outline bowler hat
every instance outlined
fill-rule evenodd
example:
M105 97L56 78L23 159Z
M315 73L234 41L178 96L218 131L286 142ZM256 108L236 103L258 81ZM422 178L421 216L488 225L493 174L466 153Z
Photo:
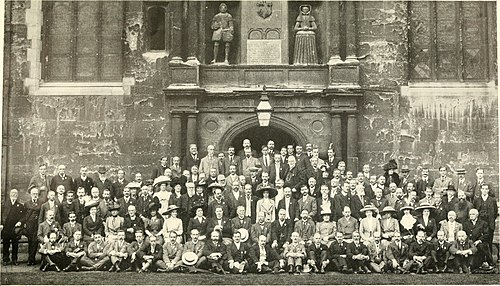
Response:
M98 173L103 174L105 174L107 171L105 167L104 166L100 166L98 169Z

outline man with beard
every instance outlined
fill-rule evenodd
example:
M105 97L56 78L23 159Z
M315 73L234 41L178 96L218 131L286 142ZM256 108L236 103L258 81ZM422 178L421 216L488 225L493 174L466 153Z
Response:
M457 194L458 200L452 210L455 211L455 212L457 216L456 220L461 223L463 223L467 220L468 220L469 215L469 211L474 208L473 204L465 199L467 196L464 190L460 190Z
M59 224L54 218L54 213L52 210L48 210L44 216L47 218L40 224L39 225L37 235L38 242L42 244L42 243L46 243L49 239L49 234L53 232L54 234L55 232L58 237L59 233L60 228L61 229Z
M38 218L40 211L41 204L39 198L39 190L34 186L30 191L31 199L25 203L25 216L23 220L25 224L26 234L28 241L28 266L35 265L35 259L37 251L38 245L37 239L38 225Z
M112 187L112 183L110 179L107 178L106 174L107 170L104 166L100 166L98 169L98 178L95 182L95 188L96 186L99 190L100 194L101 197L104 190L107 189L111 191Z
M489 237L489 227L487 223L479 218L479 213L477 209L471 209L469 212L469 219L463 223L463 229L466 233L469 239L474 245L478 251L474 257L472 263L472 270L476 270L480 267L485 270L492 270L494 264L490 248L488 243Z
M87 176L88 172L87 168L86 166L82 166L80 169L80 177L76 178L74 181L76 189L80 188L78 187L83 187L85 191L86 194L90 195L90 190L91 192L92 187L94 187L94 182L91 178Z
M472 183L465 178L466 170L462 168L458 168L460 169L456 169L457 177L453 184L456 188L457 192L462 191L464 192L468 201L472 201L473 193L473 188Z
M288 168L286 172L285 181L285 182L284 186L287 187L291 188L293 196L296 199L300 198L301 195L299 191L301 186L304 184L304 180L303 174L296 165L296 161L295 157L291 156L289 157L288 158Z
M22 225L22 219L24 218L25 210L24 205L18 201L18 192L16 189L12 189L9 193L9 198L5 200L4 204L2 206L2 213L1 220L3 227L1 234L3 250L3 265L7 265L10 261L10 252L9 250L12 244L12 262L14 265L18 265L18 246L19 240L21 236L18 231Z
M459 238L452 245L450 249L451 254L454 256L455 271L458 269L458 273L462 274L463 273L470 274L471 258L473 258L477 251L477 249L472 241L469 240L465 231L460 231L457 236Z
M129 243L133 242L135 239L135 231L140 230L144 231L144 222L141 218L137 216L135 206L131 205L128 208L128 215L124 217L123 228L125 229L126 233L125 241Z
M98 208L98 214L104 221L110 214L109 208L114 204L114 200L111 197L111 191L108 189L104 189L102 193L102 198L99 203Z
M205 246L202 253L207 259L208 265L209 263L209 268L212 272L220 274L225 274L224 268L227 266L227 252L225 244L221 242L220 237L220 231L215 230L210 233L210 240L206 242Z
M349 246L347 252L347 256L350 261L355 274L360 273L370 273L372 272L368 269L369 261L368 249L366 245L360 241L360 233L356 231L352 233L352 238L353 242Z
M411 243L409 251L409 256L411 260L410 263L417 265L417 269L416 274L426 274L431 261L431 244L425 240L425 231L419 230L416 236L416 240Z
M62 271L60 269L67 259L63 252L64 248L63 245L56 241L58 236L56 232L51 232L48 236L47 241L42 243L39 251L42 257L41 265L40 270L44 272L48 271L51 267L52 269L58 272Z

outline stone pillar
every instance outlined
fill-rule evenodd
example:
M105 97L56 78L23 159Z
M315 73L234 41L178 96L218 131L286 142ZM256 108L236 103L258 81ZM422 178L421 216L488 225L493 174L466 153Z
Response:
M192 65L199 65L199 57L198 53L199 49L199 31L201 23L199 17L200 7L199 9L200 2L196 1L184 1L186 15L185 20L185 24L186 28L184 34L186 38L187 56L187 62Z
M350 63L358 62L357 55L357 8L356 10L357 3L353 1L345 1L346 10L345 8L346 30L346 62L352 62Z
M180 156L181 144L181 139L182 141L181 134L181 114L179 113L172 113L171 134L171 152L170 152L172 156Z
M331 129L333 148L335 149L336 155L337 157L341 157L342 151L342 128L341 115L339 114L331 114Z
M326 42L327 46L325 50L329 53L327 55L329 58L328 65L333 65L337 64L341 62L340 53L340 19L341 21L340 12L340 5L339 1L327 1L326 4L327 13L324 14L329 16L326 17L326 22L327 26L326 31Z
M358 169L358 142L357 119L357 114L347 114L347 153L348 169L352 171L355 175Z
M187 146L189 146L191 144L197 144L197 114L188 114L187 119Z

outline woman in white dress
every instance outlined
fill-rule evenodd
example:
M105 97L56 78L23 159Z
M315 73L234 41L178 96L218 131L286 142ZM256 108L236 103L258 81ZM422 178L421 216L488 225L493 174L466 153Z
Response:
M160 204L160 208L158 212L162 214L167 210L169 203L170 196L172 195L171 188L169 185L171 181L168 177L164 176L160 176L154 180L154 184L152 185L156 188L158 185L159 187L159 191L157 191L154 195L154 197L158 197Z
M367 245L374 240L374 233L381 231L380 223L373 215L378 209L372 205L368 205L363 208L360 211L365 213L365 218L361 219L360 224L359 231L362 241Z
M177 241L182 244L183 225L182 220L178 218L177 217L179 207L175 205L169 205L167 209L163 214L163 215L168 217L166 218L164 222L162 232L164 237L168 237L168 234L172 231L176 232L177 234Z

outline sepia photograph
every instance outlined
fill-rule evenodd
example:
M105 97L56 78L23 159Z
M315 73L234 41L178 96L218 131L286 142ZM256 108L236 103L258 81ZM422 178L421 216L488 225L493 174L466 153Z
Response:
M0 5L2 44L2 149L0 186L1 218L0 285L462 285L498 285L500 268L499 120L498 91L497 1L397 0L274 0L208 1L189 0L1 0Z

